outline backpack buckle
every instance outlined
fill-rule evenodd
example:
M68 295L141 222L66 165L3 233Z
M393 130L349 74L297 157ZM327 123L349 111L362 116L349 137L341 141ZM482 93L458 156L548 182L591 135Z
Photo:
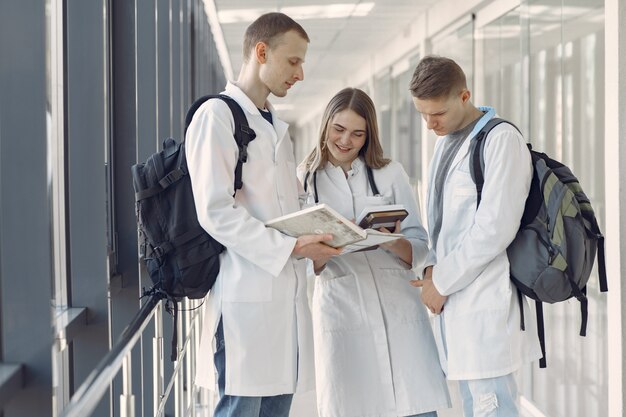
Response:
M240 162L245 163L247 160L247 146L242 146L240 151L239 160Z
M159 183L163 189L167 188L168 187L182 178L187 173L183 170L181 169L178 169L174 170L169 173L159 181Z
M161 260L165 254L165 250L160 246L156 246L158 247L154 247L152 250L151 256L154 258Z
M250 128L246 125L241 125L240 127L241 131L249 137L249 141L250 141L256 138L256 134L254 130Z
M165 241L160 244L160 245L153 248L151 256L152 255L156 258L160 260L168 253L174 248L170 242L169 241Z

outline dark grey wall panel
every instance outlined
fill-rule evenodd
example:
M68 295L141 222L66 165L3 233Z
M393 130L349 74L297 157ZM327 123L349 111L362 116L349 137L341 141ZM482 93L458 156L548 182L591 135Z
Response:
M117 262L114 266L116 275L110 281L110 330L112 343L116 343L121 333L138 311L140 306L139 298L140 294L137 253L137 232L134 205L134 193L130 168L136 161L136 109L135 58L136 54L135 41L135 3L127 0L111 0L112 20L111 30L112 42L112 80L111 91L113 124L111 142L111 172L113 187L110 198L113 209L113 231L116 243L115 250ZM132 362L132 390L134 395L141 395L141 362L137 359ZM122 386L120 376L114 382L112 394L114 403L119 402ZM135 415L140 415L141 401L135 401ZM133 358L140 358L140 347L136 346L133 350Z
M0 298L2 342L1 346L2 362L25 364L25 388L18 393L4 410L4 417L51 416L51 346L52 337L50 304L52 295L51 223L48 175L47 168L45 27L44 2L40 0L3 0L0 4L0 139Z
M70 248L70 272L68 276L72 307L88 307L87 325L73 339L73 365L74 387L78 387L109 349L108 326L107 216L106 203L105 148L108 140L107 98L105 89L107 73L105 57L105 21L103 17L103 0L93 2L71 1L66 5L66 88L67 128L68 200ZM109 397L102 400L94 415L107 415L109 411Z

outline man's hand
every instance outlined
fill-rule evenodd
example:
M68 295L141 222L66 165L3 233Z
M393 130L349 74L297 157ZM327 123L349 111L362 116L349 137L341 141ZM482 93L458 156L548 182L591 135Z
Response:
M342 249L334 248L321 242L333 240L332 234L323 234L321 235L304 235L299 237L291 254L298 257L305 257L317 261L324 261L324 264L330 257L340 255Z
M433 266L428 266L424 272L424 278L421 280L414 280L410 281L410 284L415 287L421 287L422 289L421 299L425 306L434 314L440 314L448 297L440 294L434 285L432 279L432 272Z

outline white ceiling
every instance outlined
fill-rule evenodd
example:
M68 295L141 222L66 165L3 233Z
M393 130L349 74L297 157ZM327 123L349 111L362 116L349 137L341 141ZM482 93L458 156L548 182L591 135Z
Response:
M358 0L352 4L372 2L376 3L367 16L352 16L344 18L320 19L297 19L307 32L311 40L304 65L305 80L295 85L284 98L270 97L271 102L276 105L282 118L290 123L296 123L311 111L317 111L328 102L334 93L347 86L345 80L364 66L370 65L370 57L376 51L385 47L387 43L412 23L426 9L438 0ZM349 3L349 0L214 0L217 12L238 9L263 9L262 12L279 11L285 7L320 5L328 6L337 3ZM237 77L242 60L242 42L245 29L252 22L239 22L235 23L221 23L221 27L233 70L233 77Z

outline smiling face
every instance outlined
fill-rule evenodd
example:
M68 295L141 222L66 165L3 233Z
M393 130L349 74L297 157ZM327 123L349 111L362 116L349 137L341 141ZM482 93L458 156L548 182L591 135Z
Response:
M268 90L277 97L285 97L288 91L295 83L304 79L303 65L308 45L308 41L301 36L298 32L291 30L274 39L271 47L266 46L264 50L264 60L260 68L259 77Z
M346 109L336 113L329 122L326 144L329 152L328 158L333 165L337 166L341 166L344 172L348 172L351 168L352 163L358 156L367 139L366 120L351 109Z

